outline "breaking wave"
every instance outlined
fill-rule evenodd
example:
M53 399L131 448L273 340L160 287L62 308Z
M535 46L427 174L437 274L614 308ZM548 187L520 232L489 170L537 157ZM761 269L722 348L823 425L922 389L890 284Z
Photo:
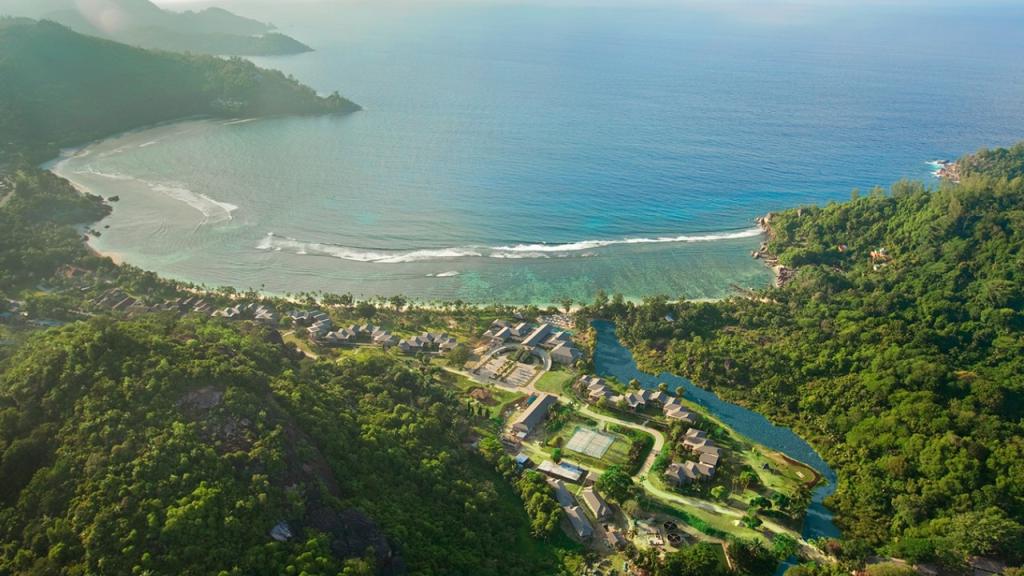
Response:
M239 207L229 203L216 200L204 194L194 192L181 183L173 182L161 182L149 181L116 172L103 172L89 166L75 174L89 175L117 181L130 181L137 182L147 187L154 192L162 194L173 199L184 203L201 213L204 217L204 223L216 223L232 220L232 214Z
M597 249L619 245L708 242L757 237L763 233L758 227L744 230L704 234L633 238L614 240L591 240L559 244L522 244L488 247L463 247L405 250L368 249L305 241L269 233L257 244L256 249L278 251L287 250L299 255L320 255L358 262L390 264L436 261L482 257L505 259L542 259L556 257L593 257Z

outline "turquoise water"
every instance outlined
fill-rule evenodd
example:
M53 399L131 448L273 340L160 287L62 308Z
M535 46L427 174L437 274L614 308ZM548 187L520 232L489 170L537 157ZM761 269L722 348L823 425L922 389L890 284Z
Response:
M917 9L795 6L790 2L731 8L712 3L631 4L549 3L530 4L407 2L302 3L281 8L246 2L236 6L317 48L314 53L256 61L285 71L324 92L337 89L366 108L347 117L265 119L247 122L197 121L135 133L92 146L59 164L57 171L88 188L122 198L96 246L138 265L186 280L282 293L324 290L366 296L404 293L421 299L550 303L566 297L588 301L599 288L636 298L657 293L694 298L721 297L736 286L766 286L771 274L748 255L760 242L751 220L766 211L848 198L852 188L887 184L901 177L930 178L928 160L953 157L984 145L1009 144L1024 135L1024 19L1020 7Z
M711 391L698 387L687 379L668 373L652 375L639 370L630 351L621 344L616 335L614 323L606 321L595 321L593 325L597 334L597 341L594 353L595 368L598 375L615 377L621 382L628 382L635 378L646 388L656 389L659 383L665 382L671 391L683 385L686 398L700 405L737 432L763 445L809 465L821 473L827 482L818 486L812 493L812 501L805 518L802 533L805 539L820 537L839 537L840 531L833 523L831 514L822 501L834 492L837 478L835 473L813 448L790 429L773 425L764 416L721 399Z

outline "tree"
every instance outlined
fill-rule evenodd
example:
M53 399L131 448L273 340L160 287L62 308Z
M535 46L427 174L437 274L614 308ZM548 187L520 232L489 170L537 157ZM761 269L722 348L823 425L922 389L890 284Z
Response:
M901 564L891 563L881 563L868 566L866 571L869 576L915 576L917 573L913 567Z
M659 382L658 386L658 390L662 392L667 392L668 390L668 384L664 382Z
M616 464L607 468L605 472L599 477L596 483L597 488L608 498L617 502L622 502L628 499L632 495L634 487L633 481L631 477Z
M465 344L459 344L448 353L447 356L448 364L459 369L467 363L471 357L471 351Z
M726 487L721 485L716 485L709 491L712 497L717 500L722 500L727 493Z
M355 312L358 317L369 319L374 317L376 313L376 307L371 302L365 301L360 301L355 308Z
M672 554L668 555L663 565L656 570L656 576L714 576L726 574L715 551L714 545L704 542L700 542L691 546L687 546Z
M798 541L789 535L784 533L780 533L775 535L772 541L772 551L779 560L784 560L796 554L799 549L799 545Z
M559 447L555 447L551 452L551 456L553 461L557 463L561 461L562 457L562 449Z
M1012 561L1020 560L1024 554L1024 528L1017 522L1007 517L1005 512L999 508L992 507L981 511L973 511L957 515L950 519L936 522L931 529L945 536L955 550L965 557L973 555L991 555L1004 557Z
M408 301L404 296L400 295L392 295L388 300L389 303L395 311L400 312L404 308Z
M738 573L754 576L768 576L774 572L778 563L777 557L758 540L747 540L735 538L729 541L727 551Z

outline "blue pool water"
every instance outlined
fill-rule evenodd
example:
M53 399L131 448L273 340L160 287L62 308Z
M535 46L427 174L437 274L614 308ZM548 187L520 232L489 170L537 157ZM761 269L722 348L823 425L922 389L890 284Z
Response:
M818 486L812 493L812 502L805 518L802 534L807 539L819 537L839 537L840 531L833 523L831 514L822 501L836 489L836 474L808 443L787 428L776 426L758 413L725 401L710 391L696 386L690 380L668 373L663 373L656 376L639 371L630 351L621 344L616 335L614 323L606 321L595 321L593 325L597 334L597 341L594 357L596 372L601 375L614 377L621 382L628 382L635 378L645 387L655 389L661 381L667 383L671 391L683 385L686 398L697 403L740 434L770 448L809 465L822 474L827 482Z

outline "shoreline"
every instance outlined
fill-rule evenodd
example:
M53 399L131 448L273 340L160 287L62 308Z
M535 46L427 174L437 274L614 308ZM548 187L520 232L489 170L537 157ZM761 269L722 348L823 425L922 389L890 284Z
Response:
M766 214L755 218L755 222L762 231L766 239L760 246L759 249L752 252L751 256L755 259L761 260L766 266L772 270L774 278L774 288L780 288L793 279L795 275L795 270L780 264L778 257L774 254L768 252L768 243L774 239L774 233L771 227L771 222L773 215L771 211Z
M261 118L249 118L232 120L205 116L196 116L155 124L124 131L106 138L97 139L78 146L63 148L58 156L38 165L39 169L46 170L67 181L81 193L89 193L100 197L111 212L100 220L84 225L80 231L87 248L92 254L110 259L116 265L129 265L149 270L149 268L131 263L121 251L97 247L89 230L102 230L102 223L108 220L117 208L118 191L111 191L108 187L82 182L64 168L64 163L78 156L87 148L115 139L135 135L146 131L190 122L205 121L245 122ZM564 309L556 298L555 302L539 301L519 303L493 302L480 301L462 304L479 309L502 306L530 307ZM732 290L720 296L676 299L670 301L716 302L750 291L763 289L763 284L752 287L741 287L731 284ZM715 236L721 234L724 240L731 240L733 235L749 233L751 238L764 233L754 228L748 228L719 232L694 232L678 237ZM420 308L440 309L452 307L453 301L422 300L399 293L410 303ZM226 295L232 290L241 291L245 289L229 284L220 284L214 287L202 289L203 293L210 295ZM162 278L184 285L196 286L203 282L188 278L157 272ZM389 297L378 295L361 295L353 298L354 302L379 302ZM638 243L636 238L592 241L613 245ZM285 298L286 292L259 290L260 297L280 299ZM642 303L646 295L626 297L626 301L636 304ZM670 237L653 235L651 242L667 243ZM574 312L591 303L587 301L573 306L570 310Z

